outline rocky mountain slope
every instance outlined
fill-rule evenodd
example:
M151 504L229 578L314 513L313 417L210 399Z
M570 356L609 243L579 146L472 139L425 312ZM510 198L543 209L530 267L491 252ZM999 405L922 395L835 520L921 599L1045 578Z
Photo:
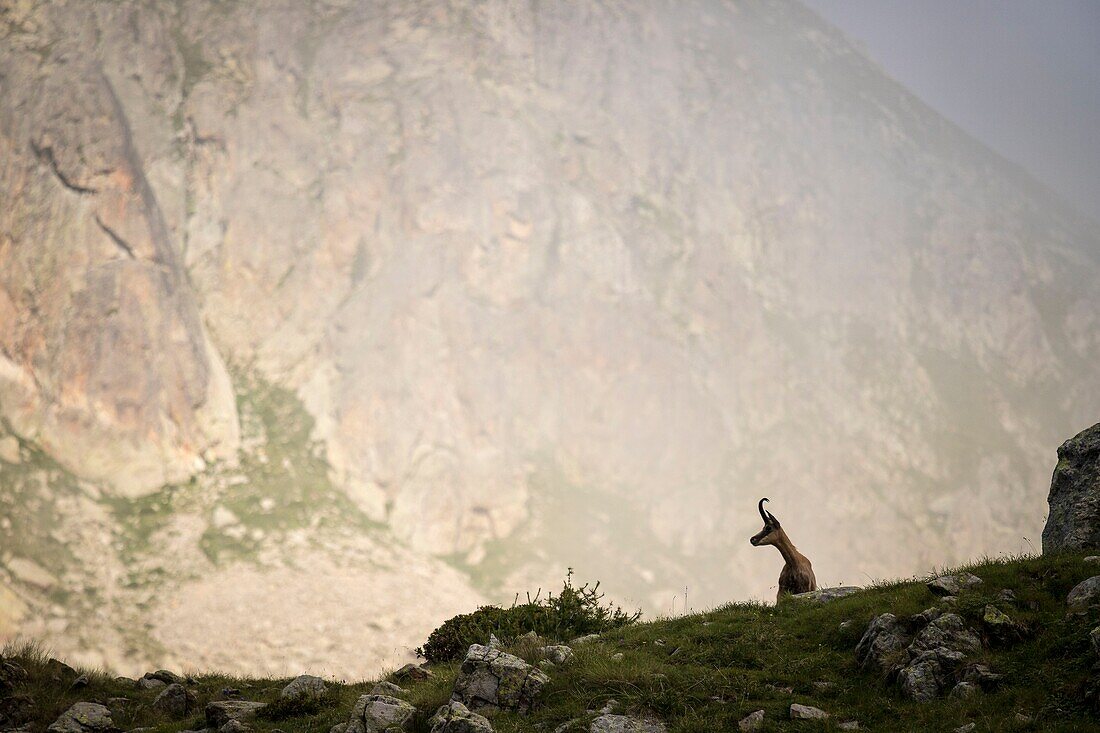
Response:
M320 730L335 733L482 733L542 730L563 733L700 733L712 731L895 731L963 733L1094 730L1100 690L1092 672L1100 646L1100 579L1096 557L1068 554L978 564L925 582L887 583L827 602L791 599L776 608L753 604L730 604L706 613L633 625L580 639L537 639L528 634L471 645L460 662L404 667L376 683L315 678L232 678L209 672L186 677L162 669L136 680L74 670L32 651L8 656L0 666L0 727L55 733L107 733L110 726L120 730L303 733Z
M1049 447L1098 414L1100 235L1021 173L952 127L891 81L818 18L793 2L580 2L284 0L266 3L0 0L0 359L2 623L90 661L127 669L153 660L282 673L324 660L335 671L361 674L452 612L561 577L566 567L616 581L608 590L625 602L661 612L771 594L778 560L749 548L755 498L765 495L825 583L911 573L931 563L1026 547L1042 527ZM334 655L318 657L306 641L317 625L332 629Z

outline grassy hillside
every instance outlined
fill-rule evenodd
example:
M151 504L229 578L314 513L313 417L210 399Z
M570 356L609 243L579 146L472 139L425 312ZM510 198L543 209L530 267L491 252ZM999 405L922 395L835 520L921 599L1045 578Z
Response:
M1006 612L1025 632L1021 641L988 645L974 658L1006 676L998 690L964 699L943 699L921 704L904 699L897 686L857 668L854 649L870 619L887 611L903 617L940 603L920 580L882 584L825 605L791 600L777 607L735 603L701 614L634 624L576 648L576 656L567 664L552 668L541 706L527 716L501 713L491 717L495 731L553 730L566 721L579 719L571 730L585 730L594 712L611 704L617 712L660 718L672 733L737 730L737 722L755 710L765 709L764 730L836 730L838 722L858 721L863 730L900 731L950 731L972 722L976 731L1100 731L1093 688L1095 656L1088 635L1100 620L1100 609L1067 617L1065 599L1072 586L1100 571L1078 554L987 561L963 569L983 578L984 584L960 595L954 609L979 631L987 604ZM203 728L202 709L207 701L221 699L223 687L239 688L244 699L273 702L288 680L230 678L214 674L195 674L189 686L197 695L196 711L179 720L167 720L150 707L157 691L136 690L131 682L92 672L87 687L69 688L76 671L63 670L32 649L9 650L7 657L25 667L30 677L5 694L25 694L33 704L31 731L41 731L72 703L83 700L109 704L115 724L123 730L150 726L158 733ZM323 700L313 705L274 704L250 726L257 732L326 733L332 725L345 721L357 696L369 692L373 683L331 684ZM429 715L449 697L458 663L434 665L431 680L405 684L408 699L421 711L417 730L427 731ZM791 702L812 705L831 713L828 722L789 719ZM1015 592L1015 601L1001 600L1004 588Z

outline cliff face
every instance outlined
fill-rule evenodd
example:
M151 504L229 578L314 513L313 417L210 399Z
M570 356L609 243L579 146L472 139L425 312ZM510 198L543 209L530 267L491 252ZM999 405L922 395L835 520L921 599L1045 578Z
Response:
M987 552L1019 550L1042 526L1046 448L1100 411L1094 368L1100 349L1096 231L898 87L814 16L793 3L535 2L8 2L0 3L0 184L6 204L0 214L0 415L9 430L94 488L89 504L110 506L103 525L123 539L116 498L148 495L195 472L210 489L159 543L225 534L211 512L249 487L263 495L274 475L249 463L267 438L239 441L239 409L224 364L291 391L309 414L309 435L325 458L326 501L350 498L358 521L378 523L419 556L445 556L495 593L546 583L572 564L584 576L609 578L620 598L663 612L686 585L693 607L771 591L779 566L746 544L757 525L752 502L764 494L825 583L910 571ZM276 541L258 504L242 502L233 516ZM178 630L150 632L178 650Z

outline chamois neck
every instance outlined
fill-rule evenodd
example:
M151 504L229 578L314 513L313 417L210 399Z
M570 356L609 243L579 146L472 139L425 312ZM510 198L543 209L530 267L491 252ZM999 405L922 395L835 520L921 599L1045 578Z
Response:
M804 558L794 545L786 534L784 530L780 529L777 537L773 544L783 557L786 562L793 565L797 560Z

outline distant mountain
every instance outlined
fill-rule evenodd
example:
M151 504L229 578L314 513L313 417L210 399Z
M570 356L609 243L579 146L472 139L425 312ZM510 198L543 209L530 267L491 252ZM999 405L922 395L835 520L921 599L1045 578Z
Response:
M0 3L0 425L2 594L14 599L0 625L37 635L78 660L126 668L158 660L252 672L368 672L452 613L559 580L570 566L624 602L662 613L773 593L779 557L748 546L762 495L826 584L908 573L982 554L1037 549L1054 446L1100 414L1100 234L1033 182L914 99L813 14L794 2L346 2L100 2ZM303 646L318 626L331 630L331 649Z

